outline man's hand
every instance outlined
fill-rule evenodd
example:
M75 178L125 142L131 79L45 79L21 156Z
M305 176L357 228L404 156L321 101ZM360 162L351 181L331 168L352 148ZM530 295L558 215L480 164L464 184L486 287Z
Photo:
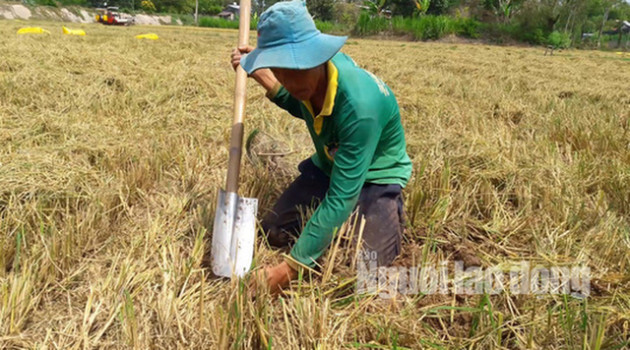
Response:
M248 53L254 50L254 47L250 46L243 46L234 49L231 54L231 64L234 70L237 68L243 55Z
M298 274L290 265L285 262L280 263L280 264L262 269L257 271L254 280L256 289L262 287L259 283L265 283L269 289L271 294L274 295L278 294L281 290L289 285L291 281L297 278Z
M274 87L277 82L276 78L270 69L263 68L255 71L249 76L253 78L268 91L274 88ZM240 64L240 61L244 54L250 53L255 48L251 46L243 46L234 49L231 54L231 65L235 71Z

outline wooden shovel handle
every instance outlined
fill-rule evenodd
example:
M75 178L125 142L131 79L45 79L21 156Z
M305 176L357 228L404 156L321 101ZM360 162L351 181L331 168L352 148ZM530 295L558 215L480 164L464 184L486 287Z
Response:
M234 105L233 122L231 132L228 167L226 186L226 192L231 192L236 193L238 188L244 129L243 125L246 97L246 88L247 74L239 64L236 70L236 80L234 98ZM239 38L238 45L239 47L248 45L250 28L250 22L251 0L240 0L239 31Z

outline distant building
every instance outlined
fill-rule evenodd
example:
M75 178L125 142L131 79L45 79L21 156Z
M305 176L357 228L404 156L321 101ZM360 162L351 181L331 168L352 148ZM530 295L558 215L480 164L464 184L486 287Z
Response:
M605 31L602 33L608 35L612 35L619 34L620 29L624 34L626 33L630 33L630 22L626 21L622 21L620 24L620 26L611 30Z
M626 21L621 21L617 27L612 30L602 32L603 34L608 35L613 35L617 36L617 40L610 40L608 43L608 47L611 49L620 49L622 48L626 50L630 47L630 22Z
M227 5L227 6L223 11L218 14L218 17L229 20L234 20L238 15L240 11L240 7L235 1L233 4Z

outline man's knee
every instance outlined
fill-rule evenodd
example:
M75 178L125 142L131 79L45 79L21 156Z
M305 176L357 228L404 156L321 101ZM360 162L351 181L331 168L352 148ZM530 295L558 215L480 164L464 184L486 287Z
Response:
M401 243L404 224L403 217L402 202L399 195L383 195L374 200L370 204L369 209L365 213L366 223L363 234L363 248L371 257L375 257L379 266L389 266L401 252Z
M365 256L369 259L374 260L378 266L390 266L393 262L400 254L401 250L400 233L396 232L390 236L388 240L382 240L377 243L364 241L363 247Z
M288 246L291 240L291 236L274 220L266 218L262 221L261 226L263 232L267 240L272 247L276 247L278 248Z

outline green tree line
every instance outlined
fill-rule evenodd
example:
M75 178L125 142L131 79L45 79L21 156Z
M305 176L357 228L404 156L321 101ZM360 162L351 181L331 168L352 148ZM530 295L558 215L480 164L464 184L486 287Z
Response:
M413 32L416 39L436 38L444 34L452 34L477 37L481 34L496 38L507 38L537 44L551 43L555 46L569 46L576 43L582 43L585 37L599 46L601 38L610 38L624 20L630 21L630 0L306 0L309 11L322 26L337 31L368 35L386 31L397 34L403 31ZM102 7L106 1L108 6L117 6L126 10L178 14L194 14L197 0L23 0L27 3L53 6L66 5ZM215 15L235 0L198 0L199 15ZM252 0L253 13L259 14L279 0Z
M499 37L508 36L516 40L539 44L549 43L555 46L566 46L583 41L583 37L596 40L608 33L617 31L624 21L630 21L630 4L625 0L364 0L364 12L369 12L369 21L378 22L380 18L388 16L408 18L428 16L446 16L452 20L445 26L451 26L456 33L457 27L468 26L462 19L471 19L479 23L478 32L483 31L489 36ZM401 21L390 20L390 26L397 26ZM432 19L415 23L437 21ZM363 22L368 21L364 15Z
M196 0L25 0L26 4L33 5L58 6L73 6L96 7L115 6L128 11L139 11L178 14L191 14L195 12ZM214 15L223 10L225 6L234 1L222 0L198 0L199 12L202 15Z

